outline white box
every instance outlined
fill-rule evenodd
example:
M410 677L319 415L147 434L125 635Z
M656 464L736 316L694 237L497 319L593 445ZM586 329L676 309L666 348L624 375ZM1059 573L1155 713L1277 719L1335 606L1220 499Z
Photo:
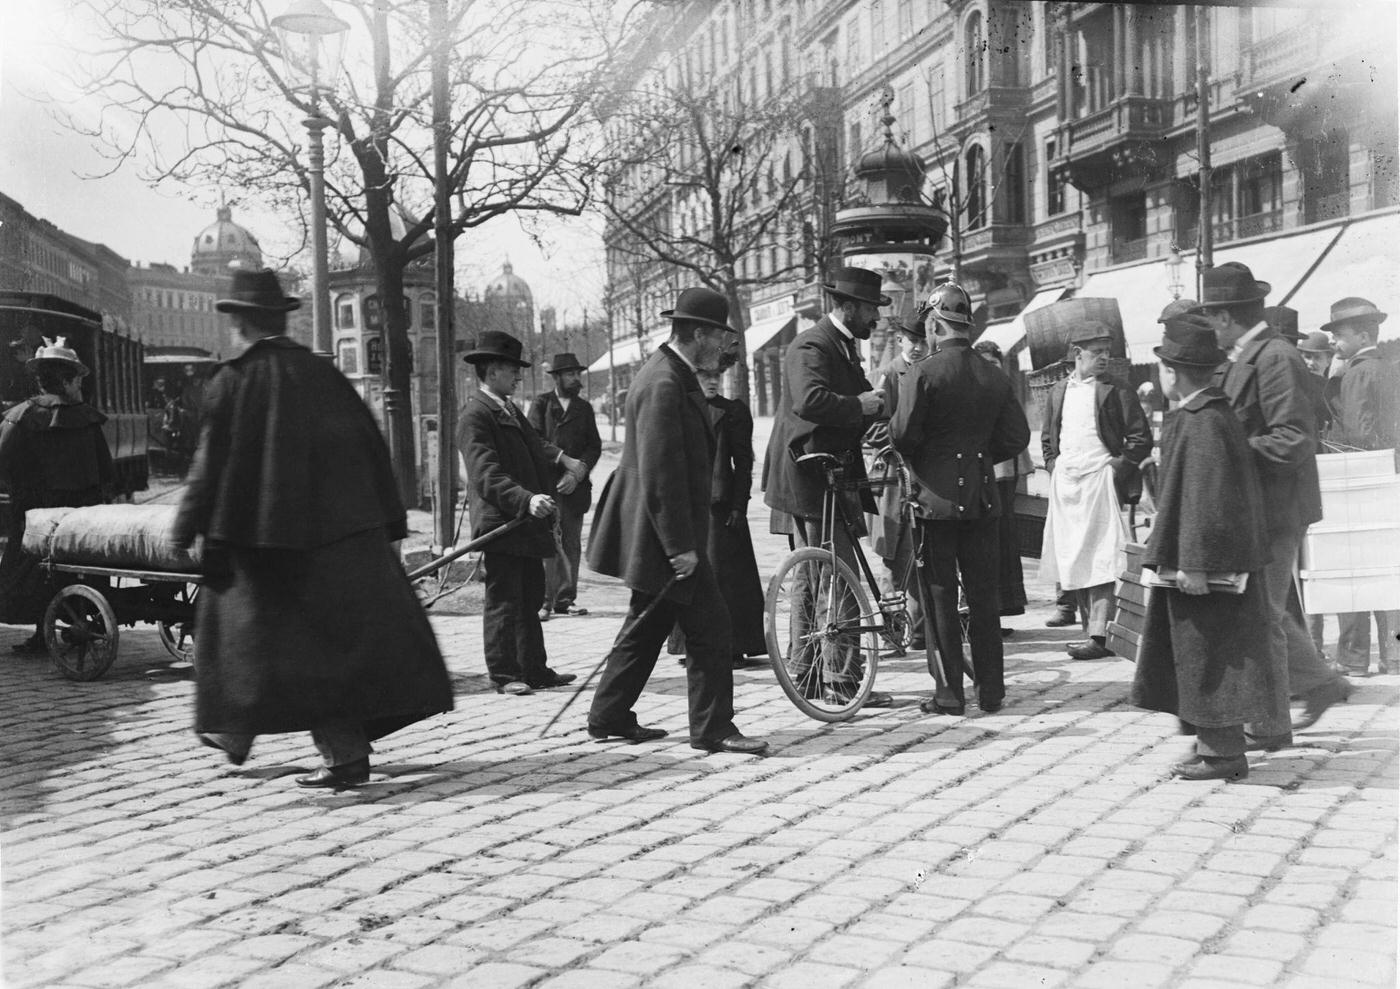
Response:
M1393 477L1396 473L1395 450L1383 450L1320 454L1316 457L1319 479L1324 483L1339 480Z
M1302 569L1312 571L1348 571L1384 568L1400 564L1400 524L1387 524L1345 527L1320 523L1310 527L1304 537L1302 548Z
M1301 571L1304 613L1313 614L1333 614L1400 610L1400 565L1357 571Z
M1321 483L1321 492L1323 516L1322 522L1330 526L1347 528L1400 522L1400 476L1380 478L1335 480Z

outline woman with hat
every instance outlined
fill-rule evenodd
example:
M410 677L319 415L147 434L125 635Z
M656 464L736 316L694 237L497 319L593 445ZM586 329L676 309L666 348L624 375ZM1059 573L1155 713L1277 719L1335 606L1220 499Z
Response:
M77 507L100 504L115 478L111 455L101 427L107 417L83 400L82 383L89 371L63 337L45 341L24 367L36 379L40 394L9 409L0 422L0 481L10 493L11 507L5 552L0 561L0 612L7 622L40 622L50 586L34 558L23 553L21 546L28 508ZM45 648L38 627L31 637L13 648L23 654L41 654Z

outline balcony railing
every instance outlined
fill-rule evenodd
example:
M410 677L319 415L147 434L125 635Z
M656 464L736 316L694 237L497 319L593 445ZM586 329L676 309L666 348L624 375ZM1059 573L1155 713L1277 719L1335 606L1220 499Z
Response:
M1145 259L1147 251L1147 237L1130 239L1122 238L1113 238L1111 246L1111 258L1113 263L1121 263Z
M1284 76L1304 76L1321 57L1327 37L1325 19L1311 17L1308 22L1266 38L1246 48L1243 52L1241 81L1244 86L1259 86L1276 80Z

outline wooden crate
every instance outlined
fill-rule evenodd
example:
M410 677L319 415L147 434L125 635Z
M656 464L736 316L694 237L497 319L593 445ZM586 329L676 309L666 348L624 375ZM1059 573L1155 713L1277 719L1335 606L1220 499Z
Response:
M1106 642L1107 647L1120 657L1128 659L1136 663L1140 656L1142 645L1142 633L1133 630L1115 621L1110 621L1107 627Z

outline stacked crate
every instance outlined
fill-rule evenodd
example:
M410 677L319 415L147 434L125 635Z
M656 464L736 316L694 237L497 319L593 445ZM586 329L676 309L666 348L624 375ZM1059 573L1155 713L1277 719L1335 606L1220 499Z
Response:
M1400 478L1396 472L1394 450L1380 450L1318 455L1317 460L1322 498L1323 519L1310 527L1303 541L1301 567L1304 610L1311 615L1400 610Z
M1128 543L1126 547L1126 566L1115 585L1115 603L1114 616L1107 626L1106 645L1117 655L1137 662L1146 625L1148 596L1150 589L1142 583L1142 575L1145 544Z

